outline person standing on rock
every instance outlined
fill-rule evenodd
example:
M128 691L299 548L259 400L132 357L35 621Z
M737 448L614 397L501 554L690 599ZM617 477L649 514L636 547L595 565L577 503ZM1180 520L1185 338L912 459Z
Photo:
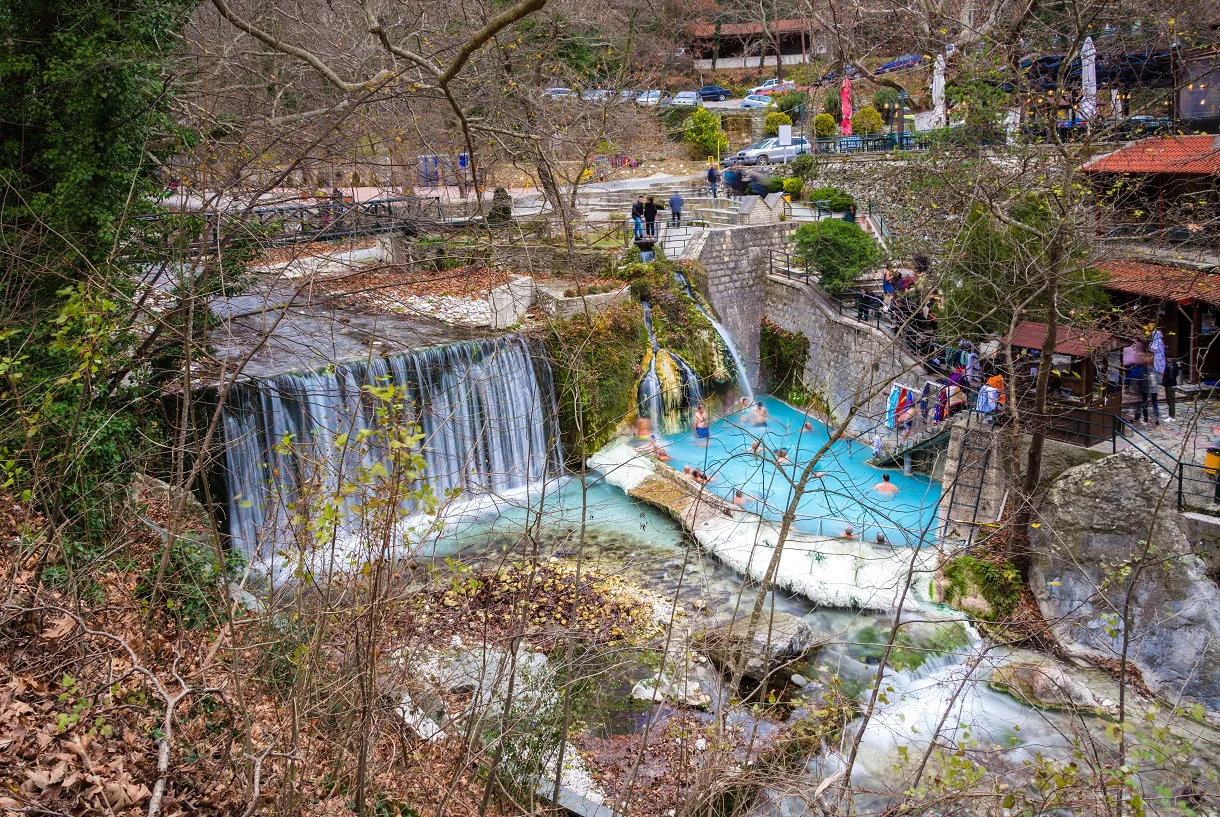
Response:
M676 227L681 227L681 222L682 211L684 204L684 200L680 193L676 192L668 199L669 207L671 211L671 226Z

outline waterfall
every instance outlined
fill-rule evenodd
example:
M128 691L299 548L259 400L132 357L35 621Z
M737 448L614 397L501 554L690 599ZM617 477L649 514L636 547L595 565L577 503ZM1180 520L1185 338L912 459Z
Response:
M644 300L640 301L644 314L644 319L650 342L651 349L655 352L658 348L658 343L653 326L652 319L652 310L649 302Z
M649 418L653 432L669 434L680 432L683 424L681 410L682 406L693 407L703 400L698 376L686 361L666 349L660 349L653 327L651 306L648 301L641 300L651 350L647 362L646 371L639 383L637 390L637 403L640 416Z
M734 364L738 389L742 396L753 402L754 396L748 373L745 367L740 353L730 334L724 326L714 318L695 295L688 281L683 274L675 269L675 276L695 305L699 312L707 318L724 343Z
M236 384L223 410L228 475L230 536L246 553L267 556L301 534L302 517L318 516L323 502L335 503L339 538L358 537L366 503L391 467L390 445L401 446L400 430L414 426L422 436L410 449L423 456L422 480L413 487L444 499L459 492L500 492L522 487L563 470L550 369L544 354L533 353L525 338L515 335L434 347L385 358L338 364L317 372L281 374L269 380ZM415 508L413 501L401 503L404 510Z
M698 376L685 360L677 355L673 355L673 360L680 370L686 404L690 406L696 406L701 403L703 399Z
M637 393L637 400L640 416L649 418L652 431L660 431L664 408L661 386L656 367L656 353L650 353L647 370L640 381Z

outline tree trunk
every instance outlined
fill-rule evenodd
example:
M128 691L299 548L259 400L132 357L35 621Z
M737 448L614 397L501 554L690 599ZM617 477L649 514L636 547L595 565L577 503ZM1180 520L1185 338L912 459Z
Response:
M1059 287L1058 263L1052 263L1048 288L1046 332L1044 336L1035 387L1035 398L1032 421L1029 425L1030 445L1027 456L1024 478L1008 542L1009 558L1025 575L1028 569L1029 527L1032 514L1032 502L1040 480L1041 466L1045 437L1045 421L1048 399L1048 386L1055 346L1057 342ZM1057 261L1057 252L1051 251L1052 261Z

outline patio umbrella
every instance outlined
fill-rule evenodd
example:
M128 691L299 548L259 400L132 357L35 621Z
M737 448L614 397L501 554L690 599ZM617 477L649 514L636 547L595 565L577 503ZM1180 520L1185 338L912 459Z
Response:
M937 54L935 61L931 92L934 110L933 125L936 129L946 126L945 89L945 72L946 62L943 54Z
M852 127L851 120L852 112L851 89L850 79L845 76L841 87L841 111L842 117L841 130L842 134L848 136L852 135Z
M1079 109L1080 117L1085 120L1092 120L1097 112L1096 50L1091 37L1086 37L1082 47L1082 94Z

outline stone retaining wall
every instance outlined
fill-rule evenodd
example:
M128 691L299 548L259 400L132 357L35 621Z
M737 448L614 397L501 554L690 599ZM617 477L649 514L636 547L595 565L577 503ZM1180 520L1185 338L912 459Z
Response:
M723 324L733 336L753 381L757 382L759 371L759 334L763 310L764 282L768 267L768 249L785 250L795 225L789 221L757 227L730 227L707 230L697 246L684 256L698 261L706 273L706 279L698 282Z
M860 407L850 426L853 432L864 435L883 418L890 383L895 380L913 385L921 385L927 376L923 366L887 333L873 326L838 314L837 308L815 287L799 281L768 275L764 287L763 311L768 319L785 330L801 332L810 342L809 355L804 374L805 385L825 401L834 418L845 418L854 404Z

